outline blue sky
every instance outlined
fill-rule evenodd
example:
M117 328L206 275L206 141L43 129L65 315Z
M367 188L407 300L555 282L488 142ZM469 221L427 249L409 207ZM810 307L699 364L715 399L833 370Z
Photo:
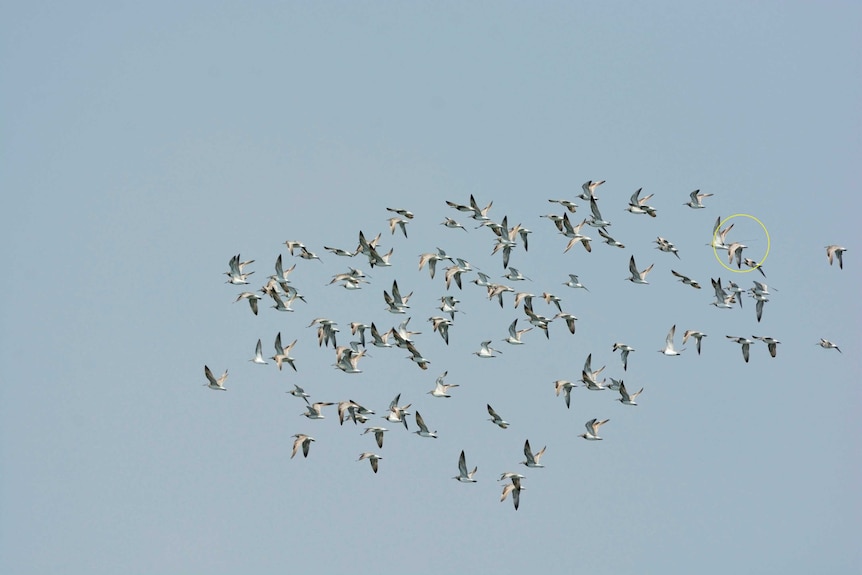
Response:
M860 408L858 207L862 81L858 35L862 9L850 2L613 3L78 3L9 3L0 8L0 183L7 266L0 352L0 571L117 573L355 572L653 572L850 573L860 568ZM498 220L531 228L530 251L514 250L511 263L532 279L515 289L555 293L579 320L575 336L555 320L548 340L534 329L519 348L500 342L513 318L527 319L507 295L504 310L466 281L448 347L430 328L446 285L416 269L419 254L439 246L506 283L490 230L440 227L445 215L469 223L444 200L466 203L471 193ZM758 324L751 298L735 311L713 309L709 278L734 279L747 289L759 273L730 274L707 247L715 218L739 213L758 217L771 234L765 281L776 290ZM382 292L396 279L409 300L417 346L432 363L426 372L404 359L404 350L371 349L357 376L335 371L333 350L317 347L309 321L322 315L338 322L345 343L351 321L374 322L385 329L405 319L385 312ZM264 283L288 240L302 240L323 262L298 260L292 280L308 301L286 315L264 306L255 318L222 275L232 254L255 260L252 288ZM284 393L296 382L320 401L356 400L381 414L397 392L440 434L437 440L421 438L391 424L382 450L350 423L340 427L332 406L323 421L305 420L301 401ZM597 191L610 232L627 247L562 250L567 242L542 215L562 211L547 199L574 199L587 179L608 181ZM616 392L574 389L570 410L553 394L554 379L576 380L588 353L594 366L644 392L637 407L619 405ZM323 245L354 249L360 229L395 250L391 269L326 254ZM268 356L277 332L296 345L297 372L248 363L259 337ZM690 342L680 358L657 355L670 325L709 333L699 357ZM747 365L727 335L767 335L783 341L774 360L758 341ZM512 469L527 475L519 511L500 501L499 474ZM371 284L352 292L324 284L349 265L366 270ZM757 259L767 243L756 223L739 221L733 232ZM630 194L641 186L659 212L655 219L624 213ZM409 238L388 234L386 206L410 208ZM546 451L543 470L520 467L524 439ZM471 486L452 481L461 449L479 470ZM230 373L225 394L204 389L203 365ZM647 287L624 282L631 254L642 268L654 263ZM316 437L308 458L288 459L295 432ZM460 385L447 400L426 395L441 372ZM609 418L599 443L577 438L592 417ZM827 244L847 246L843 271L825 262ZM713 195L701 211L682 206L696 187ZM610 347L619 340L634 346L626 373ZM488 361L471 355L486 338L504 353ZM369 449L384 455L377 475L356 458ZM679 246L680 259L653 249L658 235ZM487 422L488 402L512 425L503 431ZM672 268L705 285L699 292L675 281ZM843 354L815 346L821 336L840 344ZM576 272L590 292L561 285ZM589 210L580 199L576 222Z

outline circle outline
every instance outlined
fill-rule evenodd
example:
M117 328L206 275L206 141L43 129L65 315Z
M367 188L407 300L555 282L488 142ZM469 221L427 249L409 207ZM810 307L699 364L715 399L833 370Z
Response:
M748 273L756 270L763 265L769 255L771 243L769 234L765 225L757 218L750 214L742 213L738 213L721 220L712 237L712 246L716 260L725 268L735 273ZM715 244L719 231L726 222L737 217L745 217L756 221L761 227L766 235L767 243L766 251L763 257L757 265L746 270L738 269L734 269L726 264L719 258Z

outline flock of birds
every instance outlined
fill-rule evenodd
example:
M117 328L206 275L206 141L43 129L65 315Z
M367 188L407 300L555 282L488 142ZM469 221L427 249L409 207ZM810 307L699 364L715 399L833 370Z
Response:
M433 281L439 264L445 265L443 277L447 294L440 298L439 313L428 318L433 330L448 346L460 301L450 293L454 283L461 290L467 277L476 276L468 281L485 290L488 299L504 307L504 294L512 294L515 308L521 307L528 327L518 329L518 318L511 322L504 342L512 346L524 345L523 335L537 328L549 339L549 325L561 319L567 331L575 335L577 316L563 310L563 299L547 291L538 296L497 282L462 258L450 256L440 248L419 256L418 269L426 268ZM419 350L407 317L398 325L382 330L373 322L352 321L348 326L354 339L347 345L338 345L339 324L326 317L316 317L308 327L316 327L319 347L333 347L335 358L334 367L347 374L361 374L360 364L370 347L403 349L420 369L427 370L431 362ZM585 182L577 198L589 204L589 215L575 225L569 217L581 207L572 200L549 199L562 208L562 213L543 215L567 241L564 253L579 245L590 253L593 239L584 232L592 227L609 247L626 248L609 234L610 221L603 218L596 193L603 180ZM481 208L472 195L467 205L446 201L447 206L477 222L476 229L487 228L493 235L493 255L500 255L508 284L531 279L509 264L512 252L521 246L527 252L530 230L518 224L510 228L505 215L498 223L489 216L493 201ZM296 263L285 269L283 253L275 259L274 272L259 290L239 292L234 302L246 301L254 315L260 314L260 301L268 297L277 312L292 312L295 301L308 302L291 281ZM634 407L644 388L631 393L622 379L600 378L605 367L593 370L591 354L587 355L579 382L564 380L554 381L556 396L563 395L567 409L571 402L571 391L580 384L588 390L610 390L618 392L620 404ZM351 399L338 402L310 401L311 395L296 383L288 393L306 403L305 417L310 420L325 419L325 408L335 405L339 423L368 424L376 412ZM720 309L742 308L745 293L754 298L756 318L759 323L771 292L767 284L757 280L747 291L731 280L723 284L720 278L711 280L715 298L711 304ZM370 267L391 267L394 248L384 251L379 232L372 240L359 230L357 247L352 250L322 246L337 258L364 258ZM727 254L728 264L766 275L761 263L744 256L745 244L728 238L735 224L723 228L720 216L713 227L712 242L708 245ZM409 430L410 414L419 438L437 438L418 410L411 412L412 404L401 405L400 392L391 402L382 418ZM256 344L252 364L267 365L271 359L280 371L286 365L297 372L296 360L292 355L297 339L285 346L280 332L275 336L273 356L265 356L261 339ZM396 315L407 315L412 292L403 295L396 280L382 293L386 311ZM347 266L347 270L333 275L330 284L357 291L370 283L369 276L357 267ZM502 472L498 481L504 482L500 502L510 496L518 510L525 475L512 471ZM246 287L255 271L246 271L255 260L242 261L239 254L229 259L228 284ZM771 356L775 358L780 341L770 336L725 336L739 345L745 362L749 362L750 348L757 340L766 345ZM390 233L408 237L408 227L415 215L402 208L385 208L394 215L388 219ZM653 194L642 197L640 188L630 198L626 211L656 218L657 209L648 204ZM284 243L290 258L323 261L302 242L289 240ZM632 254L629 260L629 276L625 279L636 285L647 285L653 264L641 270ZM463 483L476 483L477 466L469 470L464 449L457 459L458 474L452 478ZM528 468L541 468L546 446L534 453L527 438L523 449L525 460L519 463ZM428 394L435 398L447 398L458 385L444 383L449 371L443 371ZM296 433L290 458L300 452L307 458L314 437L306 433ZM585 423L586 432L578 436L591 441L603 440L598 430L610 420L593 418ZM226 391L227 369L217 378L208 366L203 367L208 387L213 390ZM685 349L675 346L676 324L669 329L661 354L678 357ZM826 246L827 261L843 269L844 246ZM691 328L683 333L682 345L693 339L699 356L706 333ZM371 434L378 448L383 450L385 427L369 424L361 434ZM694 190L685 205L692 209L705 209L704 200L713 195ZM500 353L486 339L473 354L482 359L496 358ZM620 352L623 371L627 371L629 355L636 349L622 342L615 342L612 350ZM364 450L356 461L368 460L374 473L379 472L381 454ZM654 242L659 250L680 258L678 249L669 239L658 237ZM510 425L487 403L489 421L503 430ZM569 274L563 286L589 291L576 274ZM673 269L671 274L684 284L700 290L700 283ZM468 232L467 227L447 215L440 225ZM542 300L555 314L550 317L533 305L534 300ZM841 352L837 344L822 338L817 345Z

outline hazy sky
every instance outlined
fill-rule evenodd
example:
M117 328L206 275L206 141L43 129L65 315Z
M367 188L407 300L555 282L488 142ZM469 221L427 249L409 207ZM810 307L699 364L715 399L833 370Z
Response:
M862 247L858 223L862 117L861 6L852 2L485 2L17 3L0 7L0 183L7 268L0 326L0 572L7 573L446 573L855 573L862 564L860 303ZM507 293L503 310L466 276L447 347L427 322L446 292L441 268L433 281L417 258L438 246L520 291L555 293L579 320L574 336L556 319L547 339L535 328L518 348L502 342L509 322L528 319ZM371 348L355 376L333 369L334 351L316 345L313 318L333 318L347 344L352 320L388 328L411 316L417 347L432 363L426 372L407 360L405 350ZM755 215L770 232L763 276L728 272L706 246L717 216ZM543 215L563 210L547 199L576 200L575 224L590 211L576 196L590 179L608 181L596 191L611 234L627 247L563 250L567 241ZM256 318L223 274L237 252L252 263L251 289L262 286L280 253L306 303L280 314L265 299ZM531 228L529 253L517 247L510 262L533 281L505 281L493 234L444 202L467 203L471 193L481 205L494 201L488 217ZM285 393L296 382L318 401L355 400L378 412L372 422L389 428L382 450L352 422L339 427L334 406L317 422L300 416L305 403ZM643 392L636 408L619 404L617 392L574 389L570 410L554 392L554 379L576 380L589 353L595 367ZM758 324L750 296L739 310L714 309L710 277L749 286L761 279L774 291ZM394 249L391 268L369 268L367 258L336 258L323 245L355 249L359 230ZM379 418L398 392L440 437L426 440ZM293 348L297 371L249 363L259 337L268 357L278 332ZM707 332L701 356L690 341L680 358L658 355L670 325ZM752 220L739 220L731 234L755 260L766 252L766 236ZM499 501L504 470L525 474L520 510ZM781 341L775 358L757 341L748 364L728 336L773 336ZM371 283L354 292L325 284L350 265L365 270ZM406 316L387 314L382 295L395 280L411 298ZM412 210L408 239L388 232L386 206ZM623 211L639 186L658 210L656 219ZM543 470L521 467L524 440L546 450ZM624 281L632 254L641 268L655 264L646 287ZM204 388L203 365L229 373L224 393ZM303 241L323 262L290 258L284 240ZM295 433L315 436L309 457L289 459ZM597 443L577 437L593 417L610 419ZM449 400L426 395L444 370L455 387ZM462 448L478 483L453 482ZM827 244L847 246L843 271L825 261ZM697 188L713 194L698 211L682 205ZM492 360L471 355L488 338L503 353ZM634 347L626 373L612 344L621 341ZM681 259L654 249L657 235L676 243ZM488 402L512 425L503 431L487 421ZM383 455L378 475L358 456L366 450ZM675 281L671 268L697 279L700 291ZM438 225L448 215L466 225L467 232ZM590 292L561 285L574 272ZM821 337L837 342L843 353L816 346ZM550 317L557 309L536 298L534 308Z

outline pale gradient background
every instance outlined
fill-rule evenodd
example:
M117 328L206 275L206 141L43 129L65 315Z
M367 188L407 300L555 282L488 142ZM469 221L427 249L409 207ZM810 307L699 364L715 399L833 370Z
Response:
M0 11L0 181L5 255L0 364L0 572L5 573L524 573L858 573L862 509L860 493L860 210L862 101L862 6L855 2L302 3L288 2L4 2ZM519 349L499 342L517 311L488 301L476 286L466 284L448 348L426 323L446 288L416 269L419 254L440 246L498 277L503 272L489 230L452 231L437 225L447 215L467 223L443 201L466 202L472 192L482 204L494 200L490 216L532 228L530 253L515 250L511 263L534 280L514 287L557 293L580 319L575 337L555 322L547 341L534 329ZM766 282L777 288L759 325L748 297L743 311L711 308L710 277L732 278L705 246L715 218L741 212L759 216L772 235ZM346 343L351 320L391 326L403 318L385 313L381 293L395 279L409 293L417 346L433 363L426 373L404 359L405 351L372 349L355 377L332 370L333 351L317 347L308 324L316 315L334 318ZM302 402L284 393L294 381L324 402L352 398L382 413L396 392L420 410L440 439L421 439L389 423L379 475L355 458L376 445L353 424L338 427L333 407L322 422L304 419ZM302 240L324 260L299 263L291 279L310 302L282 315L267 307L255 318L222 275L232 254L255 259L252 287L260 287L287 239ZM565 240L541 214L561 211L547 198L573 198L587 179L606 179L599 201L625 251L599 244L562 255ZM634 409L613 401L617 394L574 389L570 411L553 392L553 379L577 379L587 353L614 378L622 376L615 340L635 346L625 378L631 390L647 388ZM391 269L325 254L323 244L353 249L360 229L396 248ZM702 356L663 357L657 353L671 324L708 332ZM259 336L268 355L277 331L296 344L297 373L248 363ZM499 502L498 473L521 468L527 477L519 511ZM757 342L748 365L725 335L769 335L782 340L776 360ZM374 275L357 293L323 285L349 264ZM654 219L623 213L630 193L642 185L660 214ZM407 239L386 231L387 205L415 211ZM547 444L544 470L517 467L525 437L537 449ZM452 481L461 448L479 469L475 486ZM623 282L631 253L642 267L655 263L648 287ZM203 365L230 371L225 394L203 388ZM425 394L444 369L459 386L446 401ZM309 458L289 460L292 433L316 436ZM599 443L576 438L591 417L610 417ZM756 259L766 245L756 226L735 229ZM826 265L825 244L848 246L844 271ZM715 194L699 212L681 205L695 187ZM650 242L659 234L678 244L682 260L657 251ZM484 361L470 354L491 337L504 353ZM485 421L488 401L513 425L504 432ZM698 292L673 280L671 267L708 286ZM560 283L576 272L592 292L569 290ZM822 336L841 344L843 355L814 345ZM747 288L757 273L733 276Z

